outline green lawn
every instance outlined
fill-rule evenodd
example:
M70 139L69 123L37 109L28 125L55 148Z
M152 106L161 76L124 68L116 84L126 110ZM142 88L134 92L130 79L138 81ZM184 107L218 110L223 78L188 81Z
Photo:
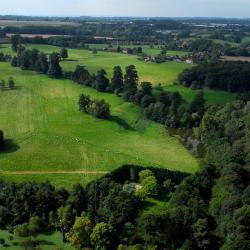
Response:
M172 84L177 78L178 74L182 72L186 68L193 67L190 65L185 63L179 62L169 62L158 64L150 62L146 62L138 60L136 56L110 52L98 51L97 54L93 54L91 51L85 50L73 49L69 49L69 61L60 62L64 70L74 70L77 64L83 65L92 73L96 73L99 69L104 68L107 72L109 77L112 77L113 67L119 65L124 69L127 65L134 64L138 71L141 81L149 81L153 83ZM49 53L57 51L61 51L59 47L48 45L27 45L26 48L36 48L44 52ZM2 45L2 47L0 50L7 54L14 54L9 45Z
M59 249L68 250L74 250L75 248L71 246L67 243L63 243L62 241L62 237L61 233L57 232L49 234L42 234L37 236L34 240L38 240L40 243L41 249L44 250L55 250L61 248ZM7 245L6 247L2 247L1 245L0 249L18 250L25 249L18 245L20 241L7 231L5 230L0 230L0 238L4 239ZM14 238L11 241L9 238L10 236Z
M18 68L13 68L7 63L0 63L0 79L7 80L9 76L13 76L16 82L17 89L0 91L0 128L5 132L5 136L9 141L9 150L0 154L1 177L10 180L51 180L53 184L70 186L74 182L78 181L84 184L93 179L103 175L103 171L109 171L123 164L130 163L144 166L149 165L189 172L197 171L199 167L197 160L174 138L169 136L162 126L153 122L144 119L139 108L131 103L126 103L120 98L112 94L99 93L93 89L78 85L68 80L60 80L50 79L45 75L40 75L31 71L23 71ZM77 101L81 92L87 94L94 98L105 98L111 106L112 120L108 121L98 120L89 115L84 114L78 111ZM83 171L80 175L72 173L60 173L60 171ZM34 171L40 171L39 175L33 174ZM93 171L93 173L84 173L84 171ZM52 171L51 175L48 171Z

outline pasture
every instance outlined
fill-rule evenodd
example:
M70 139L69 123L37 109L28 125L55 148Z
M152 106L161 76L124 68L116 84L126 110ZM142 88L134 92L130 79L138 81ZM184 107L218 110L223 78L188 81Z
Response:
M156 56L160 54L161 53L161 49L160 46L154 45L156 46L151 47L148 45L121 45L120 48L128 48L141 47L144 54L151 56ZM188 54L188 52L182 51L177 51L169 50L168 52L167 50L167 55L173 56L177 55L179 56L183 56ZM108 47L108 44L88 44L89 48L94 49L94 48L100 50L101 50ZM116 45L112 45L113 48L116 49L119 47Z
M163 126L145 119L137 106L126 102L112 94L99 93L93 89L76 84L71 81L50 79L45 75L41 75L31 71L23 71L18 68L13 68L7 63L0 63L0 79L6 80L11 76L15 78L17 89L0 91L0 128L4 131L8 146L6 150L0 154L1 178L11 181L32 180L38 181L49 180L56 185L70 188L73 183L78 182L84 184L123 164L136 164L144 166L152 166L173 169L188 172L196 172L199 168L199 163L181 144L177 139L170 137ZM109 121L105 121L96 119L90 115L79 112L78 107L78 98L81 93L85 93L93 98L104 99L110 104L112 117ZM76 58L78 52L89 53L84 51L70 50L70 57L73 51ZM69 61L62 64L66 67L71 62Z
M180 62L169 62L158 64L151 62L146 62L138 60L137 56L111 52L98 51L97 54L93 54L92 52L87 50L73 49L69 49L69 60L62 61L61 64L64 70L74 70L77 65L84 65L92 73L96 73L99 69L103 68L107 71L109 79L112 75L113 67L119 65L125 70L125 67L131 64L135 65L138 71L140 77L140 81L149 81L155 84L161 83L165 85L166 84L172 84L177 78L178 74L182 72L185 68L192 67L192 65ZM49 45L27 45L26 48L35 48L46 53L59 52L61 48ZM8 45L4 44L0 50L7 54L14 55L9 44Z

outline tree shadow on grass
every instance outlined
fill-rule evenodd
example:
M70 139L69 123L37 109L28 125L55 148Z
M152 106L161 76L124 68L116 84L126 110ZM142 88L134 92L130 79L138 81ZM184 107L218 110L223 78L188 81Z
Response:
M50 246L55 245L55 243L50 241L44 240L38 240L38 243L42 245L49 245Z
M0 153L12 153L17 151L21 148L18 145L13 142L14 141L10 139L6 139L4 143L4 146L2 150L0 150Z
M135 129L124 120L117 116L112 116L108 119L111 121L116 123L120 126L127 130L135 131Z
M80 60L77 59L65 59L61 61L65 61L66 62L67 61L72 62L76 62Z
M21 86L16 86L12 88L9 88L5 86L4 88L1 88L1 91L9 91L20 90L21 88Z

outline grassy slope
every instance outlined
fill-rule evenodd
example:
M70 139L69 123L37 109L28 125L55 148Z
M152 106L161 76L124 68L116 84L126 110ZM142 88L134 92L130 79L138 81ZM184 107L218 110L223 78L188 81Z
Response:
M207 89L202 90L204 91L206 102L207 105L213 105L217 104L222 105L228 102L230 102L234 100L235 98L235 94L234 94L224 91L215 90ZM199 90L192 90L194 89L184 87L180 85L167 85L163 87L165 90L170 91L172 92L177 91L181 94L183 98L187 103L191 103L193 99Z
M11 67L8 63L0 63L0 79L6 79L10 76L14 77L17 84L17 90L5 90L0 92L0 128L4 130L7 138L13 140L10 152L0 153L0 160L1 171L25 171L30 170L34 171L51 170L109 170L126 163L164 167L190 172L198 170L198 163L177 140L167 135L163 127L155 123L143 119L139 108L132 104L123 102L122 99L110 94L99 93L92 89L75 84L67 80L56 80L50 79L45 75L39 75L30 71L21 71L20 69ZM83 114L78 111L77 101L81 92L89 95L93 98L104 98L111 104L111 112L114 117L113 121L106 121L98 120L89 115ZM11 180L24 179L34 180L33 175L12 175L7 177ZM89 175L76 176L70 175L67 180L78 180L86 184ZM53 179L54 183L60 185L65 183L62 174L56 174ZM35 179L47 179L46 173L43 177L39 175Z
M69 244L65 243L62 242L62 235L58 232L57 232L50 234L46 234L38 235L36 239L37 240L41 242L41 249L44 250L62 249L67 250L72 250L76 248L70 246ZM14 242L19 242L19 240L15 238L11 241L9 240L9 236L14 236L5 230L0 230L0 238L3 238L8 246L6 249L16 250L20 250L23 249L22 247L13 245Z

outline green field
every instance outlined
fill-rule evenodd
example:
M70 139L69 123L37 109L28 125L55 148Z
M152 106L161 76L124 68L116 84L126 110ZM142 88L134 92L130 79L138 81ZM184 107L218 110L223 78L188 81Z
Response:
M160 46L155 46L152 48L148 45L122 45L119 47L124 48L128 48L141 47L144 54L152 56L156 56L160 54L161 53L161 49ZM88 44L89 48L94 49L102 50L104 48L108 47L108 44ZM171 56L177 55L182 56L189 54L187 53L189 52L181 51L176 51L170 50L166 53ZM118 46L113 45L113 48L117 48Z
M69 187L76 181L85 184L90 180L103 175L105 171L109 171L123 164L129 163L175 169L187 172L193 172L199 170L199 162L174 138L169 136L162 126L153 122L144 119L139 108L131 103L125 103L122 99L111 94L100 93L91 88L78 85L68 80L58 80L50 79L45 75L40 75L31 71L23 71L18 68L13 68L7 63L0 63L0 79L7 80L9 76L13 76L18 87L14 90L4 90L0 92L0 127L5 133L9 146L7 151L0 154L1 177L13 181L24 180L43 180L48 179L57 185L65 185ZM108 121L98 120L89 115L83 114L78 111L77 101L81 92L87 94L94 98L105 98L111 106L112 119Z
M88 70L92 73L96 73L99 69L104 68L107 72L109 77L111 77L114 66L120 65L124 70L127 65L134 64L137 68L141 81L149 81L153 83L172 84L176 79L179 73L181 73L184 69L192 66L188 64L179 62L169 62L158 64L150 62L146 62L138 60L136 56L117 53L98 51L98 53L94 55L91 51L85 50L73 49L69 49L69 60L61 62L63 69L68 70L74 70L76 65L85 65ZM46 53L52 53L50 52L60 51L60 48L58 47L47 45L28 45L27 48L36 48ZM10 45L2 45L1 51L7 54L14 55L13 51L11 49Z
M225 91L216 90L208 89L204 89L204 96L207 105L223 105L226 103L233 101L235 98L235 94L230 93ZM198 91L201 91L199 90L194 90L190 88L187 88L183 86L179 85L166 85L165 87L164 85L164 90L172 92L176 92L175 91L179 92L185 101L187 103L191 103Z
M62 242L62 237L61 233L57 232L49 234L43 234L39 235L34 239L40 242L40 246L42 250L54 250L59 249L68 250L72 250L76 248L70 246L70 244ZM16 238L6 230L0 230L0 238L5 240L6 247L0 247L2 249L18 250L25 249L18 245L20 240ZM14 238L11 241L9 238L10 236ZM18 244L14 244L17 243L18 243Z

